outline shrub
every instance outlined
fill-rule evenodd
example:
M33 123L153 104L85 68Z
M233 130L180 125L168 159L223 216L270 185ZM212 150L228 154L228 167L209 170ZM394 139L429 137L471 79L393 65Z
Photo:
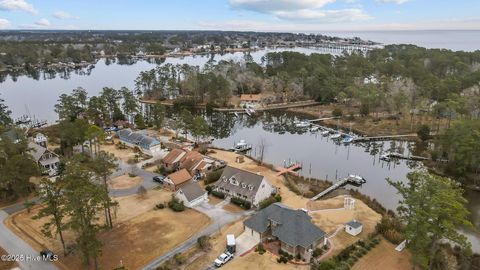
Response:
M200 249L204 250L204 251L209 249L211 245L210 244L210 237L205 235L201 236L197 239L197 244Z
M317 270L337 270L338 268L338 264L333 260L329 260L321 262L318 264L313 266L312 269Z
M401 234L397 231L393 229L389 229L383 234L385 238L389 241L394 244L400 244L403 240L403 238Z
M205 189L209 195L210 194L211 194L213 190L213 187L211 186L206 186Z
M142 185L137 189L137 196L142 197L140 198L144 198L147 193L147 192L146 188Z
M300 254L297 254L295 258L295 259L299 261L300 259L301 261L301 257Z
M337 117L341 117L343 114L342 110L339 108L335 108L332 112L332 116Z
M316 248L313 252L313 257L318 257L323 254L323 250L319 248Z
M423 125L417 130L417 134L419 138L423 141L428 141L426 140L430 139L430 127L427 125Z
M259 203L259 208L262 209L266 208L267 207L276 202L278 201L274 198L276 197L271 196L271 197L265 199Z
M183 264L185 261L185 260L184 256L180 253L176 253L174 256L174 258L175 262L179 265Z
M178 198L177 200L172 194L172 198L170 202L168 202L168 204L169 208L173 210L175 212L181 212L185 210L185 208L183 202L179 202Z
M261 255L263 255L266 251L264 248L262 243L259 243L256 248L255 251L259 253Z
M278 193L274 195L274 197L276 201L277 202L281 202L282 198L280 194L278 194Z
M249 210L251 207L251 203L245 200L239 198L233 197L232 197L230 201L234 204L238 205L239 206L244 209Z
M162 203L157 204L155 205L155 209L164 209L165 207L166 206Z
M223 199L225 198L225 194L214 190L211 191L211 195L212 195L218 198Z

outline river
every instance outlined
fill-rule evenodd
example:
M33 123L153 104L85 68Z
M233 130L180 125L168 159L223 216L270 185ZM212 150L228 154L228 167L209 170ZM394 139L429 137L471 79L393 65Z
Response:
M388 177L398 181L406 181L406 174L411 171L415 164L402 161L395 163L388 163L378 160L381 152L393 148L406 154L410 151L411 145L405 142L388 142L372 145L337 145L329 139L318 134L302 133L295 130L292 125L293 115L281 113L269 113L259 117L234 119L232 115L219 121L230 125L217 135L214 145L230 149L237 140L244 139L255 145L263 137L267 142L265 161L277 165L283 165L284 161L295 161L303 163L304 168L301 172L303 176L325 179L332 181L346 176L351 173L362 175L367 179L367 183L360 188L362 192L376 199L389 209L395 209L399 198L394 189L384 180ZM13 117L29 114L41 120L56 121L57 116L53 109L58 97L63 93L70 93L75 87L83 87L92 95L98 94L104 86L118 89L124 86L133 89L135 79L141 71L148 70L156 67L158 63L142 60L128 65L101 59L90 70L79 70L57 74L40 74L39 79L23 76L15 78L8 76L0 85L0 98L5 99L7 105L13 112ZM221 55L197 55L180 58L167 58L162 62L176 64L188 64L202 66L209 62L232 59L240 60L247 56L259 63L267 51L256 51L249 53L237 53ZM480 229L480 204L478 193L470 192L467 196L473 221L477 229ZM476 252L480 252L480 235L473 232L464 232L470 238ZM268 51L281 51L285 50L302 52L308 54L319 51L304 48L272 49ZM252 154L258 156L258 147L255 147Z

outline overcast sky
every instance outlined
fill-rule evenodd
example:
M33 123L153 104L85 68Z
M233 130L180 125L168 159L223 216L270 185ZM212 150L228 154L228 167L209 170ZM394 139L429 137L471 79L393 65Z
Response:
M480 30L480 0L94 0L0 0L0 29L57 29L142 30L195 30L199 29L214 30L284 31L297 32L374 30L441 30L445 29Z

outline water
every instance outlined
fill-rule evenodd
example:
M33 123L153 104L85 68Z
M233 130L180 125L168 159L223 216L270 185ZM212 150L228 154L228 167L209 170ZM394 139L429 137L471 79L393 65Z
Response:
M364 185L358 187L359 191L375 199L388 209L395 210L401 198L393 187L388 184L387 178L405 183L407 174L417 168L421 167L420 162L401 160L394 162L386 162L379 159L380 155L388 151L408 155L412 153L414 147L414 143L393 141L344 145L336 143L329 138L317 133L312 133L307 130L300 131L295 127L293 122L298 118L291 114L283 112L272 112L253 117L241 116L237 119L231 120L232 116L223 116L214 121L218 133L213 143L217 147L229 149L233 147L235 143L241 140L245 140L254 147L248 154L259 159L261 144L265 145L264 162L278 166L295 162L304 165L299 175L321 179L327 179L334 182L351 174L357 174L363 176L367 181ZM471 241L474 252L480 253L480 199L477 192L470 191L465 195L469 201L467 206L471 213L471 220L475 227L475 231L459 229Z
M333 36L350 37L359 37L363 39L379 42L385 44L412 44L427 48L433 48L448 49L456 51L471 51L480 50L480 30L426 30L424 31L369 31L347 32L323 32L319 33Z
M58 119L54 110L54 106L57 102L58 97L64 93L70 93L74 88L81 87L85 88L90 95L96 95L101 91L103 87L111 87L117 89L122 87L126 87L130 89L134 89L134 82L139 73L156 67L157 64L144 61L138 61L131 65L122 65L117 62L109 64L106 59L100 59L93 69L87 72L83 71L77 71L66 74L56 74L54 78L50 79L43 79L43 73L40 80L25 76L18 77L15 82L11 76L7 77L5 81L0 84L0 97L6 101L6 105L12 110L12 117L16 118L26 114L34 115L42 120L47 120L51 123ZM261 63L261 59L267 52L292 50L308 54L319 51L313 49L301 48L289 49L285 48L279 49L270 49L248 53L239 52L230 54L218 55L194 55L181 58L166 58L164 63L181 64L188 64L202 67L208 62L213 62L223 60L242 60L246 55L250 55L254 61Z

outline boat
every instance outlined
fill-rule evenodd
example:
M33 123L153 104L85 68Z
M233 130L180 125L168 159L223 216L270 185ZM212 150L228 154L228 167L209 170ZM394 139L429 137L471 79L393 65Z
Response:
M366 179L361 176L353 174L350 174L348 177L348 181L352 182L356 184L361 184L366 183Z
M253 147L244 140L241 140L237 143L236 143L232 149L232 151L237 152L244 152L249 150Z
M388 154L383 154L380 156L380 160L387 161L385 162L389 162L391 161L390 154L386 153Z
M296 121L295 124L296 127L299 128L307 128L311 126L310 122L306 121Z
M330 133L330 131L326 130L325 130L321 132L321 135L324 136L328 136Z
M319 131L319 127L317 126L312 127L310 128L310 132L313 132L311 133Z
M348 144L352 142L353 142L354 138L350 136L346 136L342 141L344 144Z
M329 137L334 140L339 139L343 136L341 135L343 134L337 133L334 134Z

